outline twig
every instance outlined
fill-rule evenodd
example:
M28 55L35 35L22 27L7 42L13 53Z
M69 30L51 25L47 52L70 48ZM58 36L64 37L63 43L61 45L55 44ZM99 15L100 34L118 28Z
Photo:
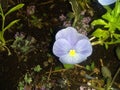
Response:
M75 64L75 66L80 68L87 69L85 67L78 64Z
M96 41L91 43L92 45L92 46L100 44L102 44L102 42L100 41Z
M48 0L50 1L40 3L40 5L44 5L49 4L54 2L54 0Z
M91 41L95 39L97 37L91 37L89 40Z
M52 71L51 72L51 74L54 73L60 72L68 70L69 69L62 69L58 70ZM45 72L47 73L46 74L50 73L50 72Z
M111 83L110 84L111 87L114 82L116 78L120 71L120 67L119 67L114 77L113 78Z
M48 82L50 79L50 77L52 72L52 68L51 66L48 77Z
M103 61L104 60L100 59L101 66L104 66Z

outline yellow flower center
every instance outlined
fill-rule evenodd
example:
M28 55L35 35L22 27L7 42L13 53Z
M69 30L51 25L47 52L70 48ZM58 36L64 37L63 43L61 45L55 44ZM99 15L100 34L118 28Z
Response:
M76 52L75 50L70 50L69 53L70 56L75 56Z

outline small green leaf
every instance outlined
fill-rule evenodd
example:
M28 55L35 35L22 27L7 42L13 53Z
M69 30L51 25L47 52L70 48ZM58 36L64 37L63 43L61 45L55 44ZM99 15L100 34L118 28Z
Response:
M105 30L103 30L99 28L95 30L92 34L94 36L99 38L103 40L106 40L109 36L109 32Z
M114 14L114 16L118 16L120 13L120 1L118 0L116 0L115 8L113 9L112 14Z
M15 20L9 23L3 30L4 31L8 29L13 26L13 25L19 21L19 19L17 20Z
M109 69L105 66L102 66L101 71L104 78L108 78L111 79L112 77L111 78L111 73Z
M74 65L72 64L63 64L65 69L69 69L74 68Z
M41 65L37 65L34 69L35 72L41 72L39 71L43 69L39 66Z
M111 7L107 5L108 6L104 6L104 8L108 11L106 12L111 12L112 11Z
M96 20L95 20L90 24L94 26L99 25L106 25L108 24L104 21L106 20L100 19Z
M58 66L54 68L56 69L54 70L59 70L64 69L60 66Z
M102 14L102 18L108 21L113 22L114 21L114 17L111 15L112 14L108 12L106 13L103 15Z
M95 63L93 61L91 64L91 70L93 71L95 67Z
M25 82L29 84L32 82L32 78L26 74L24 78Z
M90 71L91 71L91 67L88 65L86 65L86 69Z
M24 4L19 4L15 6L8 11L5 15L6 16L11 13L18 10L24 6Z
M67 15L71 20L75 17L73 12L69 12L68 14L67 12Z
M18 86L19 90L24 90L24 82L19 82Z

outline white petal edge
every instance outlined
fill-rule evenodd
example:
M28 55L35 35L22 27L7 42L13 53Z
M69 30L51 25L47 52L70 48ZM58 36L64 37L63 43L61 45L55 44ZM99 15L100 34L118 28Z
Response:
M82 62L86 60L88 58L76 53L76 56L72 57L68 54L64 55L59 58L60 62L64 64L77 64Z

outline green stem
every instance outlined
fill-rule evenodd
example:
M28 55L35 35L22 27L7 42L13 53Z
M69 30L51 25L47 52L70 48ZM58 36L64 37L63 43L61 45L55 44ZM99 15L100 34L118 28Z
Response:
M4 25L5 19L2 7L1 6L0 4L0 8L2 19L2 31L4 29Z
M3 14L2 15L2 30L3 32L5 22L5 18Z
M4 36L4 31L3 30L4 30L5 18L6 17L2 16L3 20L2 23L2 38L1 38L3 42L4 43L5 43Z
M96 37L94 37L94 36L89 39L91 41L95 39Z
M1 13L2 21L1 34L1 38L0 39L1 39L3 43L5 43L4 36L3 38L4 33L3 29L4 30L5 21L5 17L1 6L0 4L0 9Z
M111 83L110 86L112 86L116 78L120 71L120 67L119 67L114 77L113 78Z
M4 45L3 47L6 48L7 52L8 50L8 55L11 55L11 53L8 47Z
M77 21L76 16L72 25L74 28L75 26Z
M102 44L102 42L100 41L96 41L91 43L92 45L92 46L100 44Z

